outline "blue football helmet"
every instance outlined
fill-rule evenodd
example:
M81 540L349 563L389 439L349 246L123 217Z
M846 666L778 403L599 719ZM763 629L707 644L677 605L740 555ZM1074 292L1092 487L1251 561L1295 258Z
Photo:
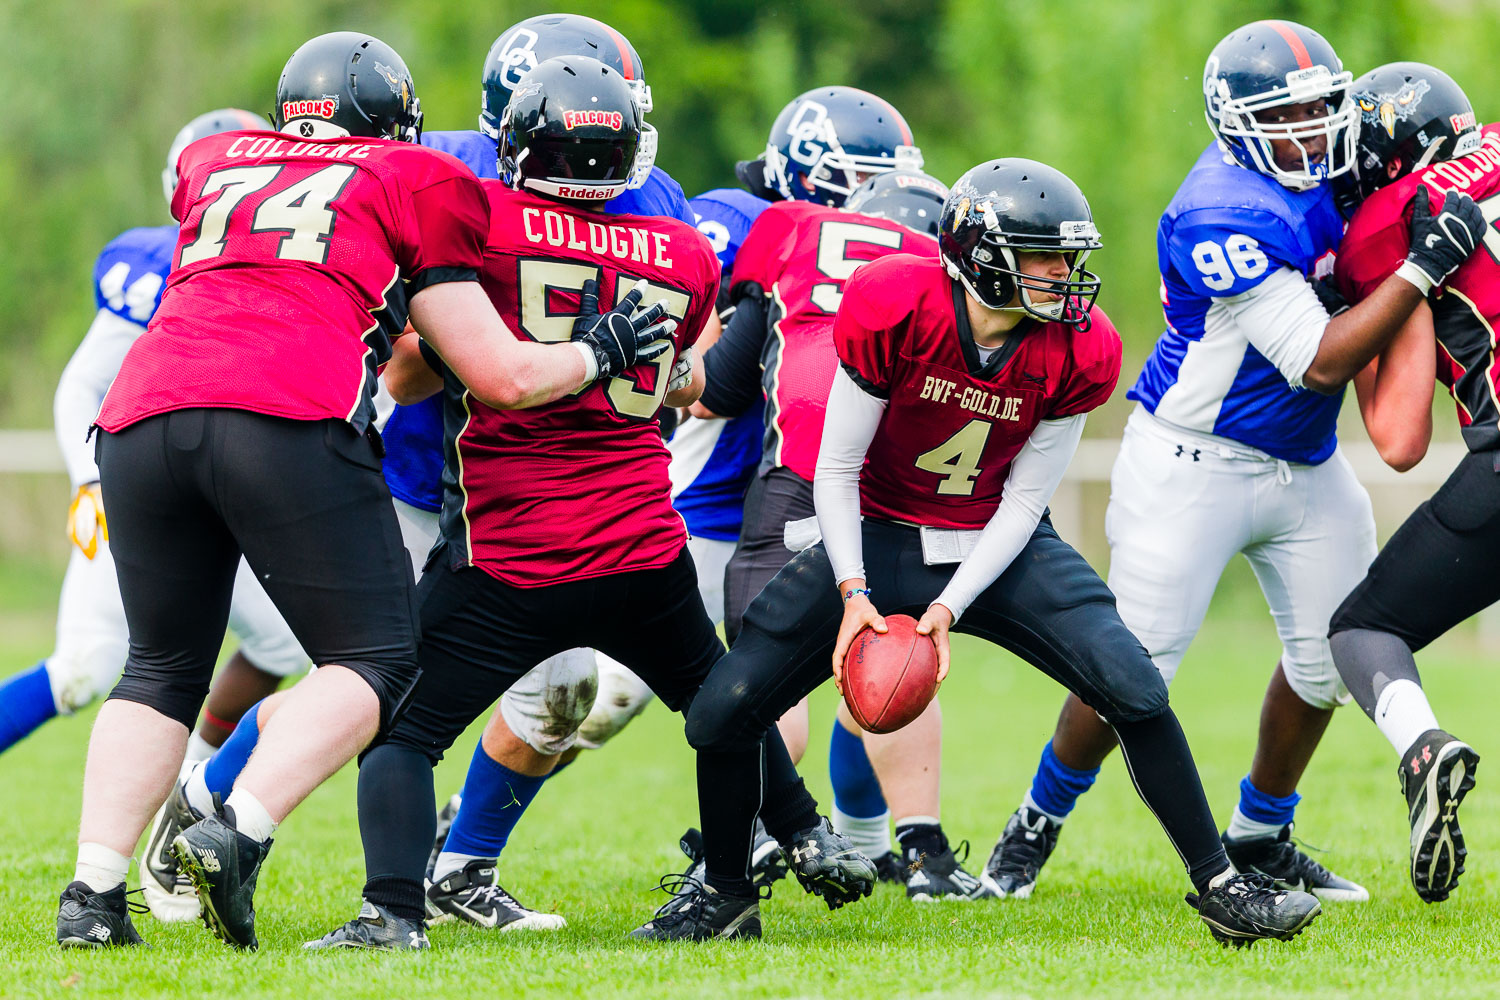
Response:
M633 95L642 116L652 111L651 89L645 82L641 58L628 40L608 24L582 15L557 13L534 16L516 24L500 34L487 54L482 75L482 102L479 120L480 131L498 142L505 123L505 109L521 79L546 59L562 56L579 55L597 59L620 74ZM640 188L651 174L657 150L657 133L651 125L643 125L629 188Z
M205 113L196 117L180 129L170 145L162 175L163 193L170 206L177 182L177 162L184 149L193 142L212 135L235 130L254 130L271 128L268 120L248 110L233 108L226 108Z
M1207 121L1222 147L1241 165L1270 177L1292 190L1308 190L1351 169L1359 132L1359 112L1349 91L1353 77L1343 66L1331 45L1317 32L1295 22L1263 19L1230 32L1212 51L1205 66L1203 85ZM1276 108L1315 102L1326 102L1326 115L1304 121L1283 124L1263 123L1257 116ZM1289 140L1301 150L1302 168L1289 171L1277 165L1271 144L1273 140ZM1326 138L1326 153L1316 161L1305 143L1318 137Z
M821 87L798 96L781 111L772 127L763 160L764 187L784 199L794 199L841 207L849 195L871 175L894 170L921 171L923 160L905 120L893 106L874 94L848 86Z

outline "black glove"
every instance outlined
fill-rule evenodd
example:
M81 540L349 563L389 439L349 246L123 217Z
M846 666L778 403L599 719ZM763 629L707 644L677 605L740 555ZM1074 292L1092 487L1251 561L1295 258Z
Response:
M1410 249L1406 260L1434 285L1438 284L1467 260L1480 245L1488 225L1479 206L1467 195L1452 191L1446 193L1439 213L1435 216L1430 213L1428 190L1420 186L1413 201L1410 228Z
M1335 286L1333 280L1329 277L1308 280L1310 285L1330 317L1335 317L1349 309L1350 305Z
M580 311L573 327L571 341L586 345L594 353L597 369L596 380L618 375L639 361L652 359L671 349L670 335L676 328L676 322L666 317L666 305L662 301L638 311L644 284L640 283L628 293L614 309L600 314L597 281L589 278L582 286Z

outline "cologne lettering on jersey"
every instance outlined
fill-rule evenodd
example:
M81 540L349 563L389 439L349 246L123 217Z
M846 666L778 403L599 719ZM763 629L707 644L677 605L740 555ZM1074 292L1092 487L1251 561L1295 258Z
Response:
M365 159L378 147L371 144L337 144L330 142L309 142L293 141L282 138L241 136L235 140L225 152L225 158L261 158L291 156L302 156L333 159Z
M600 223L578 219L558 211L529 207L522 210L523 230L528 241L613 257L619 260L650 264L669 269L674 266L667 254L670 238L668 234L655 232L639 227Z
M1439 163L1429 168L1429 185L1442 194L1449 190L1463 191L1495 170L1500 167L1500 136L1491 134L1485 136L1481 145L1474 152L1456 159ZM1453 186L1448 189L1437 183L1433 175L1440 177Z

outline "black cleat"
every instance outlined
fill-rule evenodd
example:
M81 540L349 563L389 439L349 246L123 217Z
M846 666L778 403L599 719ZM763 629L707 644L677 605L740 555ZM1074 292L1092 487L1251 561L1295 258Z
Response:
M900 855L893 851L889 851L873 860L877 873L878 881L905 884L907 873L907 867Z
M306 942L302 947L306 950L342 949L358 949L382 951L419 951L429 948L429 942L422 922L408 920L394 915L384 908L365 900L358 916L318 940Z
M630 933L630 938L663 941L676 940L699 941L714 939L761 938L761 927L757 897L741 897L722 894L698 879L681 875L664 877L658 887L673 893L673 898L658 909L652 919Z
M1062 825L1053 821L1046 815L1023 805L1013 813L992 852L980 879L995 897L1027 899L1033 891L1041 869L1055 849Z
M1309 893L1278 888L1273 878L1259 874L1234 874L1201 895L1190 893L1185 897L1189 905L1194 907L1216 940L1227 946L1244 947L1264 938L1290 941L1321 913L1321 903Z
M949 846L946 837L941 835L941 851L921 851L914 847L904 851L905 886L908 899L914 902L970 901L995 897L994 891L962 867L960 860ZM968 853L968 842L961 844L966 861Z
M1415 890L1423 901L1430 903L1446 900L1463 872L1467 852L1457 813L1461 801L1473 786L1479 757L1468 745L1440 729L1425 732L1404 755L1399 772L1407 802L1410 827L1410 877Z
M786 876L788 872L785 856L779 844L769 834L762 823L757 819L754 830L750 868L751 880L757 888L768 886ZM696 828L689 828L679 840L679 847L691 862L687 870L682 873L684 878L705 882L706 870L701 832Z
M62 948L100 948L144 945L144 941L135 930L130 915L131 910L146 912L146 906L136 903L128 903L124 884L102 893L94 892L85 883L76 881L67 886L61 895L57 921L57 941Z
M454 793L437 814L436 833L426 869L426 878L431 881L439 855L444 848L453 823L461 805L462 798L460 793Z
M232 813L224 816L211 816L187 828L172 841L172 849L180 869L193 884L201 904L204 923L217 938L234 947L251 950L259 947L255 933L253 897L260 868L271 846L271 841L260 843L240 833L231 825Z
M486 929L509 931L529 930L536 931L562 929L567 923L561 915L538 912L525 907L497 883L495 861L476 860L469 863L462 869L430 884L426 891L426 909L428 922L433 925L455 919Z
M200 821L203 817L194 810L187 800L184 780L178 780L153 821L147 845L138 862L143 873L142 886L145 900L156 919L163 922L178 922L194 920L200 915L200 905L191 882L179 871L176 859L172 852L172 842L182 830Z
M1334 874L1303 852L1291 839L1292 826L1288 823L1275 836L1237 840L1224 833L1222 842L1231 863L1237 871L1249 874L1258 873L1271 877L1278 888L1309 892L1321 900L1339 902L1360 902L1368 900L1369 894L1365 887Z
M877 875L875 864L858 851L847 838L835 831L827 818L820 818L819 823L794 835L790 845L782 847L790 862L790 870L807 893L818 894L832 910L871 894Z

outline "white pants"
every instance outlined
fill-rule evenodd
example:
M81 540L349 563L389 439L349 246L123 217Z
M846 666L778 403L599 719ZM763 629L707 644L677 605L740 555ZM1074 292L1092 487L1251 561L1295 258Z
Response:
M574 647L540 662L506 691L500 702L501 714L511 732L542 755L557 755L577 744L594 750L620 731L647 706L653 695L648 685L621 663L590 649ZM687 544L698 570L700 594L711 617L722 620L724 568L735 547L733 542L691 538ZM417 577L438 533L439 515L393 500L403 535Z
M1328 709L1349 700L1331 658L1326 634L1332 613L1364 575L1377 550L1371 501L1340 451L1318 466L1285 463L1238 442L1176 427L1138 407L1128 420L1119 456L1113 468L1105 528L1112 553L1108 581L1123 620L1145 647L1169 684L1204 617L1220 577L1234 554L1243 552L1253 568L1282 641L1282 668L1293 691L1310 706Z
M108 693L123 669L128 652L128 630L115 567L108 543L101 542L92 561L73 546L60 595L55 649L46 662L55 705L59 713L68 714ZM300 673L309 667L308 658L249 567L241 559L231 605L229 627L240 640L240 650L255 667L282 678Z

